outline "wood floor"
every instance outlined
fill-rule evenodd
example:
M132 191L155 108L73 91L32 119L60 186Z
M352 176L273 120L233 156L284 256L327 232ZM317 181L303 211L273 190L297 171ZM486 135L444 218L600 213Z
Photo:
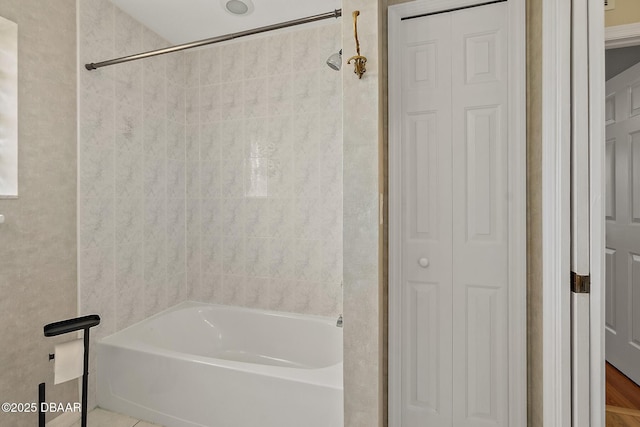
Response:
M607 362L606 367L606 427L640 427L640 387Z

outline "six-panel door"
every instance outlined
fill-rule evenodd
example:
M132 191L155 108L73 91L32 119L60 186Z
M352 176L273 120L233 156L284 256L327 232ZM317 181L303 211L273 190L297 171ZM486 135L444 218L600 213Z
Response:
M606 104L605 185L606 247L605 251L606 303L605 325L606 335L606 359L613 365L631 379L640 385L640 64L637 64L606 82Z
M402 190L403 194L402 295L402 427L454 427L506 426L508 415L508 208L508 73L507 4L497 4L404 20L401 28L403 81L402 94Z

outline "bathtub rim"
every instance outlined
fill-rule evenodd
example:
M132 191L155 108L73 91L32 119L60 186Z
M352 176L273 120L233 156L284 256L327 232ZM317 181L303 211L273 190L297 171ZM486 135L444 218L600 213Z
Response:
M190 300L186 300L165 309L128 326L120 330L101 338L101 342L120 333L127 331L135 327L151 321L156 318L169 313L187 308L206 307L213 307L225 310L241 311L279 317L309 320L315 321L336 327L337 318L322 315L306 314L257 308L230 305L215 303L207 303Z
M180 360L188 362L213 366L220 368L284 379L290 381L303 382L336 389L344 390L343 371L344 359L332 365L318 368L300 368L260 364L212 357L182 352L153 345L136 339L135 334L136 330L151 322L155 319L176 311L205 307L233 311L242 311L271 316L314 321L336 327L332 318L326 316L302 314L219 304L190 301L184 301L146 318L123 329L98 340L95 345L98 354L103 353L101 347L105 348L119 349Z

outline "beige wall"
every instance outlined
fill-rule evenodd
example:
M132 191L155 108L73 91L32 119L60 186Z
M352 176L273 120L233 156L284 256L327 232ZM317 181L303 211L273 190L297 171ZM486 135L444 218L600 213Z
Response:
M343 100L344 208L343 212L344 278L344 371L345 427L372 427L381 425L383 402L381 333L382 327L381 315L382 309L380 278L380 234L378 216L380 151L379 104L379 0L344 0L342 9L343 53ZM353 72L353 65L346 65L346 60L355 54L352 13L356 9L361 12L358 22L358 32L362 54L368 59L364 76L360 80Z
M615 0L615 9L605 11L605 26L614 26L627 24L640 22L640 1L636 0Z
M73 381L53 386L53 365L47 358L55 343L70 340L69 336L48 339L43 336L43 326L48 323L76 316L76 0L1 0L0 15L18 23L19 39L19 198L15 200L0 200L0 213L5 215L7 221L0 225L0 339L0 402L38 402L38 383L45 381L47 385L47 401L78 402L77 382ZM1 412L0 425L16 427L37 425L37 414L15 414Z
M527 259L528 268L527 277L528 327L528 427L542 427L542 281L542 196L541 192L542 180L541 174L542 164L541 107L542 95L540 90L542 82L542 0L527 0L527 163L528 167L527 180L527 250L528 254Z

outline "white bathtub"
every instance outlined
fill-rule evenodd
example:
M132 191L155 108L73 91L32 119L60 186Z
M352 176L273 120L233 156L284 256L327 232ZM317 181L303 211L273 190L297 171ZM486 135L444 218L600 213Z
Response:
M185 302L97 342L97 403L100 407L171 427L343 427L343 396L342 329L337 327L333 319L189 302Z

